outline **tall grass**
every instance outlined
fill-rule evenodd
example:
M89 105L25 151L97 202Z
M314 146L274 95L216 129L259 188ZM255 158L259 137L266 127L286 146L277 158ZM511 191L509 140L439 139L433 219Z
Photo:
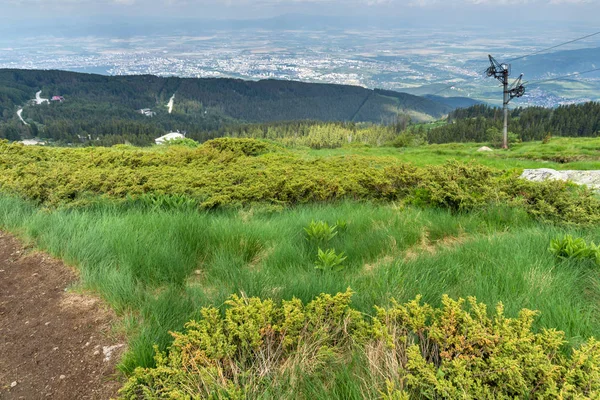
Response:
M348 202L324 205L308 205L277 212L259 207L225 211L201 212L193 210L167 211L132 208L125 209L109 205L86 209L47 211L13 197L0 196L0 225L79 268L83 287L99 292L119 313L128 315L138 323L130 339L130 351L121 364L124 371L130 371L137 366L153 365L153 343L164 349L170 342L169 330L180 330L186 321L197 316L201 306L221 304L233 293L280 299L299 298L307 302L320 293L336 293L351 287L355 292L353 307L370 314L374 304L385 305L392 297L404 302L421 293L430 304L438 305L443 292L453 296L473 296L490 306L502 300L510 316L525 307L542 311L536 326L562 329L574 343L600 332L600 271L573 263L556 261L547 249L551 238L568 233L597 240L600 235L598 227L580 231L536 223L519 208L497 207L467 214L458 214L435 209L399 208L393 205ZM313 220L322 220L334 225L339 220L347 221L347 228L334 237L326 246L347 255L344 271L320 271L313 268L319 244L307 240L304 229ZM340 386L339 391L352 392L357 388Z

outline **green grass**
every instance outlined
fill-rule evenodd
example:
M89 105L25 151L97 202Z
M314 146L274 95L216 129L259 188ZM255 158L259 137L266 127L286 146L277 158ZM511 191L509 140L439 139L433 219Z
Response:
M600 332L600 270L589 265L555 260L548 250L550 239L568 233L598 242L600 227L581 229L556 227L535 222L521 209L498 206L463 214L435 209L401 208L395 205L348 202L323 205L306 205L275 212L265 207L217 211L157 211L119 207L107 204L85 209L43 209L17 198L0 195L0 227L19 234L23 238L78 267L81 273L82 286L97 292L129 323L130 350L122 362L122 370L129 372L135 367L153 365L153 344L158 343L163 350L170 342L169 330L180 330L186 321L197 316L203 305L220 305L233 293L277 299L299 298L307 303L320 293L337 293L350 287L356 292L352 306L366 313L373 313L373 305L387 305L392 297L404 302L420 294L431 304L438 305L443 292L455 297L475 296L490 307L501 300L509 314L513 316L523 307L542 311L535 326L562 329L573 344ZM337 220L347 220L347 227L325 245L307 241L303 230L313 220L322 220L334 225ZM345 269L337 272L318 271L313 267L319 245L346 254Z
M512 145L509 150L496 149L492 152L476 152L480 147L487 144L477 143L462 143L438 144L404 148L382 147L350 146L339 149L332 149L310 150L302 149L297 152L311 158L330 157L336 155L391 156L418 166L424 166L434 164L443 164L449 160L472 161L495 168L503 169L550 168L560 170L574 169L583 170L591 170L600 169L600 138L555 138L545 145L540 142L527 142Z

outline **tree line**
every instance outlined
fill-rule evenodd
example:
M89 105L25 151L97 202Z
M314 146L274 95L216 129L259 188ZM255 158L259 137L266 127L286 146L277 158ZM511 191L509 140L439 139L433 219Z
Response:
M523 141L542 140L549 136L580 137L595 137L600 136L600 102L589 102L581 104L564 105L553 109L538 107L517 108L509 112L509 131L519 140ZM477 105L464 109L458 109L449 114L446 124L427 131L427 142L432 143L469 142L485 142L494 140L503 127L503 114L502 109L485 105Z

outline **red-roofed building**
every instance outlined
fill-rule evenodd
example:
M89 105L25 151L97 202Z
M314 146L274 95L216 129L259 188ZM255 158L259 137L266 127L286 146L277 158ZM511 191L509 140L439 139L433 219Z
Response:
M53 96L51 99L51 101L57 101L61 102L65 101L64 97L60 96Z

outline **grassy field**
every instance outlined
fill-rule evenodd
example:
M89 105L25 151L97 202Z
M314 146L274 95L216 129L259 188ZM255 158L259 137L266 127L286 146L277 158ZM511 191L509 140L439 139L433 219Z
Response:
M540 310L533 329L554 328L564 331L569 344L576 346L600 332L600 269L589 261L556 259L548 250L551 239L567 234L599 242L600 227L596 224L582 226L544 223L523 207L495 202L462 210L428 206L420 207L401 201L339 200L282 207L271 202L212 209L198 209L197 203L168 208L104 200L82 206L76 204L46 204L5 193L0 196L0 226L75 266L81 272L81 287L100 294L118 313L122 320L116 328L129 338L129 349L120 366L128 375L138 366L154 366L154 343L165 351L173 340L168 331L181 331L188 320L200 318L201 306L222 306L232 293L277 300L297 298L307 303L322 293L333 294L353 289L352 307L367 315L375 315L374 306L390 306L392 298L404 303L422 294L424 302L440 307L443 293L454 298L472 296L492 307L502 301L507 315L515 317L522 308ZM477 145L442 145L405 149L363 148L311 151L291 150L295 158L307 160L351 155L399 159L422 165L455 159L474 159L479 163L498 168L546 167L561 168L598 168L599 139L580 140L560 139L546 145L531 143L516 146L508 152L476 153ZM315 269L319 249L345 253L342 270ZM338 225L337 234L329 240L312 240L305 231L312 221ZM39 161L44 168L52 165L49 154L60 150L62 168L87 150L46 149ZM541 157L574 156L581 160L563 164L542 161ZM344 398L344 394L319 393L316 398ZM143 154L164 154L164 150L143 150ZM113 163L111 152L101 156ZM101 160L92 159L96 167Z
M347 147L340 149L300 150L300 154L306 154L316 158L340 155L383 156L393 157L405 162L420 166L445 163L450 159L462 161L475 161L483 165L501 169L524 168L550 168L560 170L576 169L581 170L593 170L600 169L600 138L555 138L545 145L540 142L526 142L512 145L509 150L496 149L492 152L476 152L484 144L469 143L432 144L423 146L402 148L382 147Z
M456 215L444 210L397 209L392 205L378 205L347 202L338 205L306 206L275 213L252 209L235 212L165 212L103 208L91 211L43 211L14 198L3 197L0 203L0 223L80 269L84 286L98 292L134 326L131 351L124 361L124 370L131 371L136 365L152 365L152 344L158 342L164 348L169 340L168 331L180 329L203 305L220 304L231 294L243 292L249 296L288 299L294 296L306 301L321 293L337 293L351 287L356 293L352 304L368 314L374 305L387 304L392 297L404 302L421 293L427 302L438 304L442 293L454 296L475 296L486 304L504 303L509 314L515 315L523 307L542 311L538 326L561 328L575 343L600 331L600 269L571 262L559 262L548 252L549 240L567 233L591 239L600 237L599 228L577 230L548 226L533 221L519 209L498 207L480 212ZM319 245L307 240L303 229L313 220L330 222L347 221L347 228L323 247L346 253L345 269L339 272L324 272L314 269Z

